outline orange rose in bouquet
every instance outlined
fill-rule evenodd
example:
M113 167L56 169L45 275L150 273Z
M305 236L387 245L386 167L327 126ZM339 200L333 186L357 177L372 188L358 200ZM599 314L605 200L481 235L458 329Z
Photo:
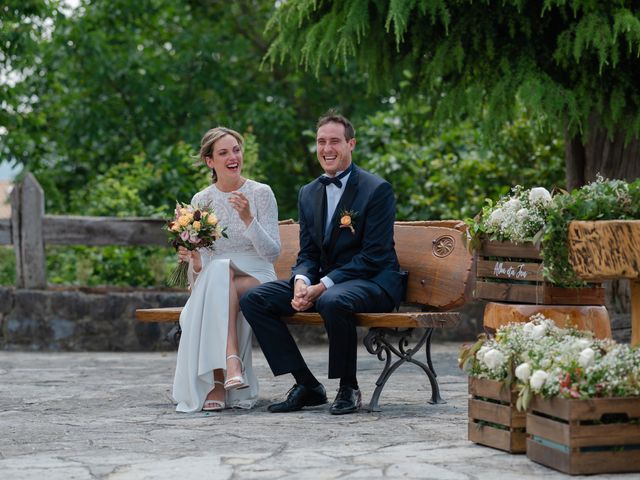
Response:
M169 241L176 250L181 246L189 250L210 247L218 239L222 237L227 238L226 227L221 226L213 208L200 208L187 204L176 203L174 218L168 221L165 228L169 235ZM188 263L180 262L170 277L168 284L172 286L186 287L188 283L187 273L188 269Z

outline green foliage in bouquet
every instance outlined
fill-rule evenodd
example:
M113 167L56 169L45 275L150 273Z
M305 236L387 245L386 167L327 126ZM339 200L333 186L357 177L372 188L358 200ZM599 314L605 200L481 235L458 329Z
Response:
M598 176L597 180L571 192L554 196L553 202L550 206L548 212L542 240L542 257L544 261L544 276L555 284L568 287L579 286L585 284L576 275L568 260L568 248L567 235L569 223L575 220L589 221L618 219L623 220L640 219L640 178L631 183L620 180L609 180Z

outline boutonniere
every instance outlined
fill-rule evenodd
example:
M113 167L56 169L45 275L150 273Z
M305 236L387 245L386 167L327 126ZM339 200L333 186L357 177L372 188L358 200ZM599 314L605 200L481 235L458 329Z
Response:
M350 229L351 233L355 235L355 221L359 213L351 210L342 210L340 213L339 228L346 228Z

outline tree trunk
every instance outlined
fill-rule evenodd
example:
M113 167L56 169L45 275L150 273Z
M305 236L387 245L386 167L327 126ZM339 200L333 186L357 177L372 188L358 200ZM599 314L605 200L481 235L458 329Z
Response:
M588 135L586 139L580 134L573 136L565 135L565 158L567 181L567 187L570 191L596 179L598 173L606 178L633 181L640 176L640 142L638 137L626 141L624 132L621 128L610 138L602 123L598 121L598 116L592 116Z
M565 160L568 191L595 180L598 174L610 179L621 179L631 182L640 177L640 142L638 137L625 141L624 129L620 129L610 138L596 115L591 118L589 133L586 139L580 134L573 136L565 135ZM625 280L616 280L605 283L606 295L606 305L611 318L614 338L628 341L630 318L630 295L629 282Z

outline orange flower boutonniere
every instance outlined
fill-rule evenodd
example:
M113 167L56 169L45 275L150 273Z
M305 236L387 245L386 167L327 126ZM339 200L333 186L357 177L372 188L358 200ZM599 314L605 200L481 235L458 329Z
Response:
M350 210L348 211L344 210L340 212L339 228L348 228L352 234L355 234L355 220L357 219L358 213Z

